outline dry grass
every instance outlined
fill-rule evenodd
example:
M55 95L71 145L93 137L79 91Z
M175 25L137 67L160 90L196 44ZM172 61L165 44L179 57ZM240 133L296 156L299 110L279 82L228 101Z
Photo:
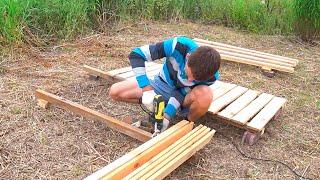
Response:
M27 49L23 47L7 48L0 60L0 122L1 126L0 135L0 179L28 179L39 178L78 179L86 176L116 159L132 149L140 145L138 141L111 130L101 123L89 121L57 107L52 107L48 110L44 110L37 107L34 92L36 88L41 88L122 120L126 115L133 115L137 118L143 118L143 114L138 106L122 103L113 102L107 96L107 92L112 82L104 81L89 81L81 68L84 63L106 70L128 66L127 55L133 47L152 42L156 42L165 38L177 35L186 35L192 37L204 38L296 58L301 60L294 74L278 73L275 78L271 79L262 76L259 68L245 65L224 62L221 70L222 74L222 80L231 82L284 97L288 99L288 103L279 119L270 123L264 136L257 144L252 147L240 144L243 131L233 127L217 123L208 117L203 118L205 124L218 130L214 140L170 175L168 179L239 179L243 178L258 179L294 179L293 174L285 168L277 164L257 162L243 158L222 134L232 138L246 153L254 156L281 160L287 162L297 171L315 179L320 178L320 89L320 46L311 47L280 36L261 36L248 34L221 27L200 25L191 23L174 25L150 23L136 26L129 26L121 31L95 35L43 50L33 49Z

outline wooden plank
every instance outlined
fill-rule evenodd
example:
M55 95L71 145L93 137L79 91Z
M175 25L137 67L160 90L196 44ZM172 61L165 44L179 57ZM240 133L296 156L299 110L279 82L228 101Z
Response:
M246 107L243 109L237 114L233 117L231 118L235 121L239 122L240 124L244 124L247 122L263 108L274 96L270 94L264 93L263 92L260 96L253 101Z
M224 83L223 85L218 88L214 90L212 90L213 96L212 102L213 101L214 101L220 97L236 87L238 85L228 83Z
M120 69L117 69L109 71L108 70L108 74L111 76L114 76L124 73L131 71L132 71L132 67L130 66L126 67ZM145 67L148 68L146 67L151 67L158 64L159 63L149 62L145 62Z
M286 100L286 99L278 97L274 97L256 116L246 125L256 131L261 131L265 126L280 109L285 104Z
M154 168L156 166L162 162L169 157L172 153L177 151L179 149L184 147L182 146L186 144L185 143L191 139L192 139L205 130L209 128L202 126L204 125L199 125L186 135L181 138L169 147L160 153L144 164L133 172L129 174L129 175L124 178L127 180L132 180L139 179L144 175Z
M86 118L94 120L98 120L103 122L109 127L114 130L125 134L141 141L146 141L150 139L151 137L151 133L130 125L98 112L83 106L77 103L67 100L63 98L50 93L46 92L42 90L36 90L35 94L38 99L41 99L47 101L52 104L58 105L67 110L69 110L76 114L84 116Z
M197 43L202 46L207 46L214 47L222 56L227 55L235 57L243 58L248 59L254 60L259 62L263 62L270 63L282 66L295 67L295 62L291 63L286 62L275 59L270 58L266 58L258 57L254 54L245 54L237 52L232 52L232 50L228 50L228 49L223 50L220 48L218 48L209 44Z
M109 74L109 73L96 68L85 65L84 64L83 68L86 72L92 75L99 76L105 79L112 78L113 76Z
M277 57L269 56L270 55L265 55L258 53L254 53L241 50L230 48L213 45L204 43L197 43L201 46L208 46L212 47L218 51L219 53L223 53L227 52L229 53L236 54L235 56L239 55L243 55L253 57L261 58L267 60L273 61L274 62L278 62L285 63L289 65L294 67L297 65L297 61L294 61Z
M259 95L259 91L249 90L241 96L235 101L228 106L222 111L218 113L218 115L227 118L231 118L241 110L244 108Z
M162 64L156 64L158 65L149 66L151 67L146 67L146 72L149 73L154 70L158 70L158 73L163 66ZM117 75L115 76L126 79L130 77L135 76L134 72L132 71L128 71L128 72Z
M214 91L215 90L221 87L222 86L224 86L225 82L223 82L218 80L216 81L211 85L208 87L212 88L210 89Z
M234 88L233 89L217 99L211 103L211 104L208 111L214 114L218 113L219 111L227 105L229 104L240 96L248 90L249 89L239 86L238 86Z
M105 175L114 171L114 170L128 162L137 156L141 154L159 142L164 140L169 136L175 132L188 124L189 124L189 122L185 120L183 120L168 129L162 133L146 142L130 152L129 153L114 161L108 165L97 171L86 178L84 179L89 180L93 180L100 179L105 176Z
M270 67L272 69L281 71L291 73L295 72L293 67L282 66L270 63L262 62L257 61L246 58L242 58L234 56L227 55L221 54L220 54L222 59L234 62L246 64L262 67Z
M148 167L146 171L141 173L137 175L142 176L137 179L145 179L151 176L156 173L156 172L162 168L168 163L173 160L180 154L183 152L193 144L198 141L205 136L210 132L210 128L204 126L197 131L193 133L194 134L189 133L189 138L186 139L179 144L175 144L175 146L171 146L169 147L169 151L161 157L157 158L159 159L151 164L152 168L150 168ZM169 171L168 174L170 173Z
M273 54L263 52L249 49L230 45L216 42L204 40L202 39L195 38L193 39L197 42L200 42L214 45L222 47L224 47L240 50L248 52L255 54L260 54L269 56L278 58L290 60L290 61L297 62L298 64L298 60L296 59L291 58L283 56L281 56Z
M142 153L135 157L131 160L120 167L119 167L113 171L102 178L103 179L107 180L112 179L121 179L123 178L148 161L159 153L167 148L176 141L185 135L192 130L193 126L193 122L188 123L188 124L177 130L165 139L155 144Z
M172 159L166 163L163 167L159 169L156 166L156 172L151 176L147 178L150 179L162 179L165 177L187 160L192 156L198 151L204 147L205 145L209 143L213 136L215 132L216 131L212 130L208 133L202 138L195 142L191 140L193 144L186 149L183 150L185 151L180 150L175 153L174 154Z

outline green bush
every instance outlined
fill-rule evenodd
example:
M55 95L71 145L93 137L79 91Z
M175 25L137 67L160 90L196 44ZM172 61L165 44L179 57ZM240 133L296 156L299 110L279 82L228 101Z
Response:
M49 0L51 1L43 0L0 0L0 15L1 13L0 22L0 38L5 40L0 44L23 40L24 36L36 36L36 37L53 39L60 38L72 38L90 28L90 23L88 14L95 4L94 2L89 3L87 0L70 0L66 1L62 0Z
M25 41L29 43L40 39L48 41L73 38L77 36L93 30L101 31L115 23L126 21L156 20L163 21L175 21L184 19L209 24L219 24L257 33L276 34L292 34L294 31L308 38L314 38L319 32L320 23L319 0L116 0L24 0L0 0L0 44L5 44L13 42Z
M318 37L319 37L320 31L320 1L318 0L294 0L293 7L294 7L295 17L295 23L294 25L296 34L300 36L303 40L309 41Z

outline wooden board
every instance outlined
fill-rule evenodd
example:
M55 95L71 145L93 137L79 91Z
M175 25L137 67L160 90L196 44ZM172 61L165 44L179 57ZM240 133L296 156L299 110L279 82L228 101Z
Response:
M253 101L246 107L243 109L233 117L231 118L235 121L236 121L241 124L245 124L246 123L260 111L274 96L266 93L262 93L260 96Z
M109 73L96 68L85 65L84 64L83 68L85 71L92 75L98 76L103 78L105 79L112 78L113 76L109 74Z
M114 76L124 73L132 71L132 67L130 66L126 67L123 68L117 69L110 71L108 71L108 73L110 76ZM151 62L145 62L145 67L150 67L156 65L157 65L157 63Z
M139 167L164 150L176 141L185 135L192 130L193 126L192 122L180 128L170 135L163 140L158 142L149 148L145 151L135 157L131 160L119 167L103 177L102 179L106 180L113 179L122 179L129 174Z
M167 164L174 160L178 155L182 153L189 147L193 144L198 141L210 132L210 128L208 128L204 126L197 131L195 132L188 138L178 144L175 144L175 146L171 146L169 147L169 151L163 156L153 163L155 165L151 168L148 168L148 169L145 174L141 175L143 176L138 179L147 179L145 178L156 179L150 177L157 173L160 169L164 168L166 165ZM168 173L169 174L171 171L168 172Z
M236 57L241 58L250 59L255 61L269 63L281 66L295 67L296 66L295 62L291 61L291 63L276 59L270 58L270 57L268 58L256 56L256 55L251 53L251 54L242 53L236 52L232 52L235 50L225 48L217 47L209 44L201 43L197 43L201 46L207 46L215 48L220 54L222 57L227 56L233 57L236 58Z
M222 111L218 113L218 115L223 117L228 118L230 119L244 108L259 95L259 91L249 90L241 96L227 107Z
M134 171L127 176L126 175L125 179L130 180L139 179L153 169L159 164L170 157L170 155L178 150L178 149L183 148L184 145L187 140L194 139L194 137L209 128L202 126L204 125L199 125L186 135L181 138L169 147L154 157L150 160Z
M235 56L231 55L224 54L220 53L221 59L222 59L230 61L235 62L246 64L248 64L261 67L271 67L269 68L285 72L292 73L294 72L294 68L290 66L286 66L277 64L274 64L270 62L261 61L257 61L249 57L244 58L244 57Z
M214 101L220 97L236 87L238 85L227 83L222 83L224 84L220 84L222 85L214 89L210 88L212 89L213 97L212 101Z
M286 99L278 97L274 97L256 116L246 125L256 131L261 131L265 126L273 117L280 109L285 104L286 100Z
M234 88L233 89L217 99L211 103L210 107L209 107L208 111L214 114L218 113L221 109L229 104L240 96L248 90L249 89L239 86L238 86Z
M192 144L186 149L182 152L181 153L181 149L174 154L178 156L176 156L167 163L160 169L155 172L152 176L148 177L148 179L162 179L165 177L187 160L192 156L198 151L204 147L205 145L209 143L213 136L215 132L216 131L212 130L208 133L202 138Z
M164 140L179 129L185 126L190 123L187 121L183 120L168 129L164 132L155 137L141 145L132 151L118 159L87 177L86 180L94 180L103 178L106 175L112 172L126 163L130 161L137 156L141 154L147 150L151 147Z
M248 49L239 47L226 44L214 42L212 41L203 40L203 39L194 38L195 41L198 42L202 43L211 44L219 47L223 47L231 49L241 50L243 52L247 52L253 54L265 55L269 57L273 57L286 60L290 60L287 62L294 62L298 63L298 60L296 59L291 58L277 55L272 54L268 53L266 53L259 51Z
M152 66L151 66L147 68L146 69L146 73L148 74L153 71L155 70L159 72L163 65L161 64L157 64ZM134 72L132 71L128 71L128 72L117 75L116 76L121 78L124 79L131 78L129 77L135 76Z
M152 134L146 131L145 131L121 121L115 119L111 117L98 112L71 101L67 100L63 98L50 93L46 92L42 90L36 90L35 94L38 99L44 100L52 104L54 104L60 106L65 109L71 111L76 114L84 116L86 118L94 120L98 120L103 122L109 127L114 130L122 133L139 140L142 141L146 141L150 139Z

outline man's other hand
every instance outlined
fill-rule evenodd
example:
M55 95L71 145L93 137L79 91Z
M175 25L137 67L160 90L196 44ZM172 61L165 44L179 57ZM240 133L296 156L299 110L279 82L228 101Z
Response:
M154 98L157 94L155 93L153 89L152 90L144 91L142 97L142 104L144 104L144 105L149 111L154 112L154 103L153 105Z

